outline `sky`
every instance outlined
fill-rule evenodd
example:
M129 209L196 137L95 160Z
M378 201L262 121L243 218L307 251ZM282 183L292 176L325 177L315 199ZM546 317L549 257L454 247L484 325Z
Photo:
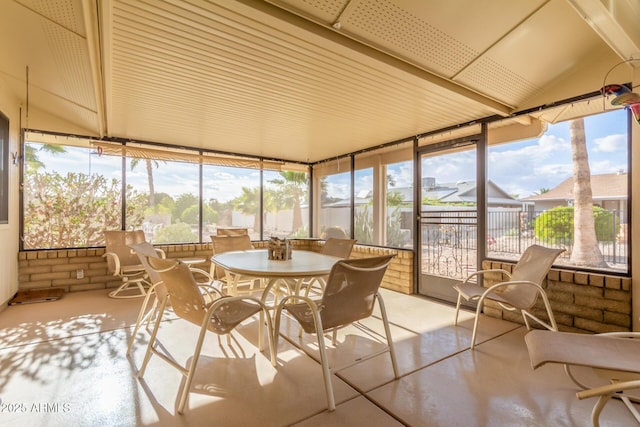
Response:
M571 149L568 122L549 125L546 133L538 138L490 147L488 155L488 178L509 194L520 197L527 197L537 193L542 189L551 189L572 175ZM585 128L591 175L628 171L628 155L626 146L627 112L621 109L585 118ZM88 150L68 147L67 153L55 156L43 151L38 151L38 157L46 166L46 171L98 173L115 178L121 179L121 158L110 156L87 155ZM215 198L222 203L239 196L242 187L255 187L259 185L259 171L225 167L204 166L204 199ZM468 151L461 153L422 158L422 177L435 177L438 183L475 180L475 152ZM185 193L198 194L198 169L192 164L173 162L169 163L159 162L154 172L154 182L157 192L165 192L175 197ZM387 174L393 176L397 188L411 186L413 178L413 161L408 161L388 166ZM350 177L347 172L328 180L327 189L332 197L348 198ZM127 173L127 182L142 191L147 191L148 187L146 170L144 162L140 162L137 167ZM356 174L356 188L371 188L371 177L367 174ZM265 173L265 179L270 179L271 173Z

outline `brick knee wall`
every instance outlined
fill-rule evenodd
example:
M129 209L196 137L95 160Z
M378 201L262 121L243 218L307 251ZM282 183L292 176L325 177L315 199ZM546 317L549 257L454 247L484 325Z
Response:
M68 292L99 289L116 288L122 283L121 279L108 273L106 260L103 256L106 248L91 248L87 249L72 249L29 251L18 253L19 283L19 290L61 288ZM393 249L368 247L355 245L351 257L358 258L393 253L397 255L390 266L383 280L382 287L408 294L413 293L413 252ZM167 258L190 258L197 257L205 259L205 263L195 266L209 272L212 243L205 244L155 245L155 247L165 251ZM310 250L319 251L324 241L310 239L292 240L293 250ZM254 242L254 248L266 248L266 241ZM83 279L77 279L77 270L83 270Z
M560 330L598 333L631 330L631 278L552 269L543 284ZM19 290L51 288L61 288L68 292L97 289L116 288L121 284L121 279L108 274L106 260L102 256L105 252L104 248L84 249L28 251L19 253ZM411 295L414 288L413 268L414 256L413 251L355 245L351 257L358 258L393 253L397 255L392 262L383 280L382 287ZM209 244L156 245L164 250L168 258L202 257L206 262L198 267L208 271L213 247ZM522 316L501 309L497 304L487 302L484 309L486 315L523 324ZM292 240L294 250L320 250L323 241L308 239ZM485 261L482 269L501 268L510 271L515 264ZM546 319L542 301L538 301L532 312L540 317ZM487 287L498 282L498 276L489 276L484 280ZM77 269L83 269L84 278L76 279ZM255 248L264 248L267 242L254 242Z
M601 274L577 272L568 270L552 269L549 273L543 285L549 299L552 310L559 329L563 331L586 332L597 333L621 331L628 331L632 330L631 311L631 279L627 277L610 276ZM497 303L487 302L483 310L486 315L519 323L524 323L521 314L503 310ZM510 272L515 264L485 261L482 269L501 268ZM535 315L546 321L547 317L542 300L539 298L532 311ZM488 287L500 281L499 277L492 275L485 278L484 286Z

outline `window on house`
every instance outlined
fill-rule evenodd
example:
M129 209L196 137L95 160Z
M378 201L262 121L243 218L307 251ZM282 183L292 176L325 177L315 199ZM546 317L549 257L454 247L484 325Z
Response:
M628 116L626 110L617 110L548 125L546 131L539 137L490 145L488 152L487 255L496 258L517 258L527 246L536 243L546 246L566 248L557 263L563 265L592 270L601 270L623 274L629 271L628 207L629 193L629 153ZM576 155L585 160L580 170L588 174L588 179L576 178ZM587 222L580 226L575 225L577 209L588 213Z
M8 169L9 165L9 119L0 112L0 224L8 224L9 187L8 183L9 177Z

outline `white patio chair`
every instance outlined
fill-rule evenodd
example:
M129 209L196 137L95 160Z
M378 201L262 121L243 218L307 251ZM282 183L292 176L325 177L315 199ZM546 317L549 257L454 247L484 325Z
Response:
M187 401L190 388L200 355L206 332L210 331L219 335L227 335L227 344L231 345L230 334L240 323L261 311L266 314L271 361L274 367L276 363L273 345L273 330L271 320L263 304L258 299L247 297L234 297L223 295L216 287L198 285L187 265L179 261L155 258L148 258L149 266L156 271L167 290L167 294L160 303L159 311L138 377L142 379L152 354L156 355L180 372L185 378L184 384L178 395L178 413L182 414ZM200 327L200 331L189 366L184 366L177 362L168 353L165 345L159 345L156 340L164 309L169 302L174 313L181 318Z
M122 280L123 284L108 294L113 298L133 298L145 296L151 284L147 279L147 274L143 266L136 255L130 250L129 245L144 242L145 236L142 230L129 231L117 230L104 231L106 247L104 256L107 260L108 272L114 276L119 276Z
M529 317L548 329L557 330L555 319L542 284L555 260L565 250L549 248L537 245L531 245L525 251L511 273L501 269L480 270L468 276L465 281L454 286L454 288L458 293L455 316L454 325L458 325L458 317L462 298L468 301L477 301L471 344L471 349L474 349L479 319L485 300L495 301L505 310L521 312L526 326L530 330ZM509 279L486 288L470 280L487 273L501 273ZM533 315L530 310L537 301L539 295L543 300L548 319L548 323Z
M398 378L397 364L385 307L382 297L378 291L384 275L394 255L338 261L333 267L327 281L325 290L321 299L315 301L307 297L293 295L284 297L276 309L274 329L274 347L277 352L280 323L283 309L291 314L306 333L315 333L317 338L329 411L335 410L335 401L331 379L332 374L389 351L393 370L394 378ZM379 306L387 343L385 347L371 354L359 357L355 360L343 366L330 368L325 347L324 332L329 330L333 332L333 344L336 345L336 330L371 316L377 300Z
M129 246L136 255L147 272L149 281L151 285L140 308L136 323L132 332L126 354L130 355L134 342L141 325L146 322L148 327L149 323L158 315L159 304L167 295L166 287L162 282L161 278L157 271L150 267L148 260L150 258L165 258L165 253L161 249L155 248L148 242L134 244ZM204 279L196 282L200 285L210 285L213 279L206 271L192 267L188 267L193 276ZM148 309L149 303L153 300L152 307Z

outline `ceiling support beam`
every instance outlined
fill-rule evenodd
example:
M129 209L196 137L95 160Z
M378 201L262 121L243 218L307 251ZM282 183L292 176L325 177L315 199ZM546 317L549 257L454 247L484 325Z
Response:
M512 113L513 107L483 95L451 80L439 76L384 52L345 35L331 27L331 23L318 22L308 17L301 17L272 4L265 2L257 2L253 0L237 0L237 2L277 20L285 22L333 43L377 61L400 70L435 85L441 88L472 100L485 106L499 115L506 117Z
M640 20L640 6L637 2L622 0L617 1L609 0L567 0L601 38L624 60L640 58L640 28L638 24ZM631 66L640 66L640 61L639 63Z
M87 0L83 1L83 16L87 33L86 40L92 76L94 92L96 100L97 125L100 137L104 137L106 133L105 101L104 84L104 70L100 46L100 32L98 14L95 2Z

